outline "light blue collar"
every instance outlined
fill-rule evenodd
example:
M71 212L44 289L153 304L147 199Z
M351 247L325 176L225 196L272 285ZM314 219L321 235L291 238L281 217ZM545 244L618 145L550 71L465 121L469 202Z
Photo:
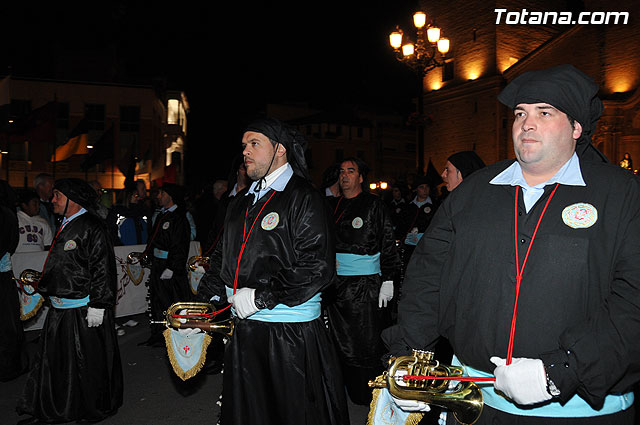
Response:
M170 207L166 209L164 208L162 208L160 212L162 213L171 212L175 211L177 208L178 207L177 204L175 204Z
M291 177L293 176L293 170L291 166L287 163L281 167L285 167L283 172L272 182L267 186L259 191L254 199L254 203L270 190L272 189L280 192L284 190ZM249 190L245 196L247 196L254 193L258 181L254 181L251 185ZM277 169L274 173L278 171Z
M71 216L67 218L64 218L64 219L61 224L61 227L63 227L69 222L81 215L87 212L88 211L84 208L81 208L78 212Z
M418 201L416 196L411 202L419 207L423 207L422 206L428 203L433 203L429 195L424 201Z
M570 186L586 186L581 172L579 159L575 151L572 156L560 169L556 174L547 181L534 186L528 185L522 173L522 168L517 160L510 166L491 180L489 184L502 185L520 186L523 190L525 206L527 213L540 198L544 192L544 186L557 183Z

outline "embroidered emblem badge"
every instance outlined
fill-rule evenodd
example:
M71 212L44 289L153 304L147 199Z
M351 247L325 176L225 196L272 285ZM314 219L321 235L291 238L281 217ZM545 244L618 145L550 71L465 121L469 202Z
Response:
M165 222L162 226L163 230L167 230L169 228L170 224L169 222Z
M278 225L279 221L279 217L278 213L275 212L271 212L264 217L261 223L261 227L265 230L269 231L272 230Z
M424 209L424 211L427 215L428 214L431 212L431 208L430 206L426 206Z
M398 214L401 212L401 208L396 208L395 212Z
M352 223L352 227L356 229L358 229L362 227L363 226L363 222L362 218L358 217L357 217L353 219Z
M565 208L562 213L562 217L565 224L574 229L590 227L597 222L598 216L597 210L593 205L586 203L576 203Z
M64 251L69 251L74 249L77 247L77 243L73 240L70 240L66 242L64 246Z

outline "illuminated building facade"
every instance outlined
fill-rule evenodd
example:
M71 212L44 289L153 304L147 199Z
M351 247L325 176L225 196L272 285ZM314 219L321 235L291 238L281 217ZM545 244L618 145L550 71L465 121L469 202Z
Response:
M436 17L438 25L447 29L452 48L448 56L448 65L429 72L424 80L424 109L430 123L425 129L425 162L432 159L437 168L441 170L448 156L457 151L475 150L487 164L514 157L511 136L512 112L498 102L497 96L507 83L526 71L567 63L572 64L594 78L601 88L599 94L606 106L593 142L615 164L628 152L632 158L640 158L640 74L640 25L633 19L640 15L640 3L629 1L611 3L602 1L566 2L552 2L536 0L521 2L512 0L488 2L438 1L423 2L424 10ZM574 17L585 11L628 12L629 19L625 25L622 15L617 23L581 25L565 25L553 21L553 12L572 12ZM522 23L525 8L530 19L532 12L548 13L546 23ZM504 9L499 23L497 9ZM506 12L517 12L510 15L510 22L506 18ZM601 15L593 15L594 20Z
M141 179L147 181L147 187L167 181L184 184L184 156L187 144L187 118L189 104L184 93L179 91L167 91L160 93L154 87L100 83L33 79L8 76L0 78L0 100L2 111L2 124L0 178L5 179L14 187L32 186L34 177L41 172L51 173L56 178L75 177L99 182L104 189L123 189L126 173L132 174L135 180ZM79 131L86 134L87 149L76 148L68 158L63 159L54 155ZM16 126L27 117L50 107L52 112L29 125L38 129L36 137L31 129L23 134ZM94 160L86 162L90 156Z

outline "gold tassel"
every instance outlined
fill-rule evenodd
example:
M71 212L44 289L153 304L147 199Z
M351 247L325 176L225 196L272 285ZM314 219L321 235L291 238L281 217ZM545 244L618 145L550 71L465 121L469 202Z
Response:
M169 359L175 374L184 381L193 377L202 369L206 360L206 355L207 349L212 339L209 334L204 334L203 348L198 361L192 368L187 371L182 370L179 365L172 348L171 337L171 329L168 328L163 331Z

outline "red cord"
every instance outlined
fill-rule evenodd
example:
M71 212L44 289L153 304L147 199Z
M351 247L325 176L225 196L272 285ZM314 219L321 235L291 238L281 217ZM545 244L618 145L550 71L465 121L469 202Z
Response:
M534 241L538 230L547 208L558 187L559 183L556 183L556 185L548 198L539 218L530 242L521 269L519 263L518 240L518 213L519 185L516 188L514 214L515 240L516 280L516 289L514 307L512 319L508 349L506 361L506 365L510 365L512 361L513 349L517 315L518 301L521 283L525 267Z
M421 376L407 375L403 375L402 377L404 381L411 380L438 380L463 381L481 382L482 381L494 381L497 379L494 377L481 377L459 376Z

